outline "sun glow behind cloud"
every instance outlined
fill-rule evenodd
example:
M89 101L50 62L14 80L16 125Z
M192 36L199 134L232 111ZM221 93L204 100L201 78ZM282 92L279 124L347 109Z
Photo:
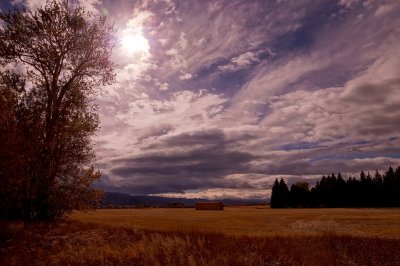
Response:
M144 24L152 19L153 14L149 12L143 11L142 12L135 10L131 18L126 22L124 26L120 31L119 35L120 45L119 53L123 61L126 61L122 65L130 64L132 59L134 59L136 65L146 61L151 58L150 43L146 36Z
M124 53L131 56L133 55L140 54L148 54L150 49L150 46L148 40L144 37L142 32L141 31L137 31L129 30L129 29L124 31L121 37L121 47Z

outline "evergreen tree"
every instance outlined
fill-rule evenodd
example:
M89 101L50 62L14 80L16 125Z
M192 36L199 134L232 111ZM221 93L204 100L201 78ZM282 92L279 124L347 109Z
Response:
M293 207L309 207L310 205L311 197L311 193L309 189L309 184L306 182L296 182L298 183L292 185L289 192L290 206Z
M272 189L271 200L270 202L271 208L283 208L288 207L288 201L289 191L286 184L282 178L279 182L277 178L273 185Z
M289 190L284 180L282 179L281 179L279 184L281 196L282 207L288 207L289 205Z
M276 179L272 187L272 189L270 203L271 208L278 208L279 204L280 206L279 199L279 183L278 179Z

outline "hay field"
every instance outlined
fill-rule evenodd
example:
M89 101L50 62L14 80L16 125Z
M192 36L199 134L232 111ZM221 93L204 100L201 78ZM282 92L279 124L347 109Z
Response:
M195 266L248 265L368 265L384 266L400 265L400 209L274 209L255 207L229 207L222 211L197 211L193 209L136 209L100 210L88 213L78 212L74 213L66 220L55 223L34 223L23 226L19 223L0 222L0 265L161 265L191 265Z
M75 212L69 218L81 222L113 226L118 226L155 231L195 231L227 234L232 235L266 236L283 235L310 235L323 234L328 232L343 235L400 239L400 209L273 209L257 206L244 207L226 207L224 211L198 211L191 209L150 208L146 209L103 209L92 212Z

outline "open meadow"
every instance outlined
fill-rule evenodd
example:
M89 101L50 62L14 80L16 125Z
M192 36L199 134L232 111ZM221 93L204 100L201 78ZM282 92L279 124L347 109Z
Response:
M356 236L391 238L400 239L400 209L274 209L258 206L244 206L242 207L227 207L222 211L199 211L192 208L157 208L135 209L101 209L94 212L77 212L72 214L70 218L77 221L107 225L129 227L140 229L160 231L194 231L220 233L232 235L264 236L285 235L313 235L327 233L342 234Z
M23 225L22 223L3 223L0 238L0 265L380 265L400 265L400 209L271 209L259 206L249 207L228 207L223 211L198 211L191 209L150 208L146 209L103 209L92 212L75 212L62 222L54 223L35 223Z

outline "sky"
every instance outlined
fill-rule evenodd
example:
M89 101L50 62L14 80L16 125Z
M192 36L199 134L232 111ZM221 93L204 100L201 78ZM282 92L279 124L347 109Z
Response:
M98 89L95 99L99 107L101 127L94 139L98 166L103 174L97 186L115 192L175 197L230 198L266 198L270 196L271 186L276 178L283 178L290 184L300 181L314 183L323 175L340 172L346 176L355 175L362 170L374 173L376 169L383 171L391 165L396 168L400 162L400 1L395 0L188 0L78 0L69 2L80 4L96 15L106 16L109 23L114 23L121 45L113 54L113 60L116 64L116 83ZM6 10L13 6L23 6L33 11L46 1L40 0L1 1L0 9Z

